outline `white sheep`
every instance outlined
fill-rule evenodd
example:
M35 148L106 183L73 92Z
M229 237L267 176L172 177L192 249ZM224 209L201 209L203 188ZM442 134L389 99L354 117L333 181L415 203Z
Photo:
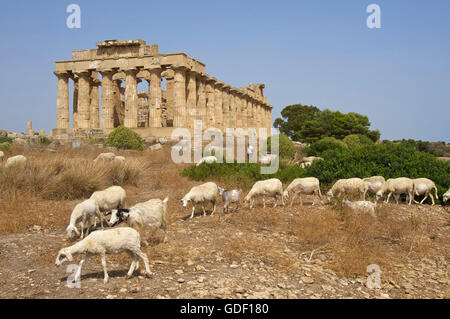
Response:
M55 263L56 266L60 266L66 261L71 262L76 255L83 254L82 258L73 280L75 282L79 281L81 274L81 268L89 256L96 255L101 256L104 273L104 282L107 283L109 279L106 266L106 253L119 253L125 250L133 260L126 277L130 278L135 270L139 267L139 257L144 261L147 276L153 275L149 268L149 263L146 254L141 251L140 235L135 229L128 227L119 227L112 229L95 231L82 240L71 246L61 249L58 254Z
M322 195L320 189L320 183L318 179L314 177L308 177L304 178L298 178L294 179L284 191L283 196L286 200L290 195L290 193L294 193L291 202L290 207L292 205L296 196L300 194L311 195L319 196L320 201ZM303 201L300 195L301 206L303 206ZM313 206L315 203L313 198L313 200Z
M79 237L80 233L77 228L77 224L80 224L81 230L81 238L85 237L84 236L84 229L86 229L86 235L90 234L89 233L89 229L92 223L92 219L94 219L94 227L96 227L96 217L100 220L101 225L103 228L103 219L100 212L98 205L94 199L88 199L76 205L72 212L70 219L70 222L66 229L67 236L70 238L74 238L76 234Z
M100 160L114 160L116 156L115 154L110 152L111 153L101 153L96 157L98 158L94 159L94 163L98 162Z
M373 203L369 201L355 201L343 200L342 203L344 207L347 207L354 211L361 211L370 213L373 217L376 217L375 212L376 207L376 203Z
M346 194L359 193L364 201L367 190L367 187L363 180L359 178L350 178L348 179L341 179L337 181L327 193L328 201L330 201L332 197L338 197L346 193Z
M3 161L4 157L4 152L2 151L0 151L0 161Z
M308 163L312 164L313 161L318 160L323 160L323 158L314 156L310 156L308 157L303 157L302 159L302 163Z
M413 196L413 192L414 184L412 179L404 177L399 177L401 178L388 179L380 190L376 194L377 200L381 199L385 193L389 193L385 202L388 203L391 195L393 194L397 204L398 204L398 200L401 194L407 194L409 198L409 205L411 205L412 200Z
M114 160L120 162L124 162L125 161L125 157L121 156L116 156L115 155Z
M445 193L443 195L443 201L444 205L449 199L450 201L450 189Z
M27 158L25 156L21 155L16 155L18 156L15 156L8 158L6 162L5 167L6 168L14 166L23 165L27 162Z
M200 166L203 163L211 164L217 162L217 158L214 156L205 156L207 157L203 157L196 165L196 166Z
M101 212L109 212L114 209L123 208L125 207L126 193L122 187L118 186L113 186L101 191L97 191L92 194L90 198L95 200L98 205Z
M128 209L118 209L112 210L109 225L112 226L116 225L120 221L126 221L129 226L139 231L146 227L153 227L158 228L164 231L164 242L167 242L167 224L168 226L167 208L168 196L164 200L158 199L151 199L145 202L139 203Z
M245 198L244 203L250 202L250 209L252 209L254 201L253 197L261 196L263 201L263 206L265 209L265 196L274 197L275 199L274 209L277 205L277 200L280 195L283 206L285 205L283 197L283 193L282 184L280 180L275 178L267 179L268 180L257 181L252 187L250 191Z
M385 178L382 176L371 176L373 177L365 178L363 180L366 185L367 185L368 191L373 192L371 193L376 194L383 186L385 182Z
M275 154L264 154L260 159L260 164L266 165L270 164L270 163L278 158L279 157Z
M437 189L434 182L431 180L427 178L418 178L413 180L414 187L413 200L415 203L419 203L414 198L415 195L420 196L424 196L424 197L420 203L421 204L430 196L432 200L432 205L436 204L435 203L435 200L431 192L434 188L436 200L438 197Z
M206 215L204 205L210 201L214 206L211 215L213 215L216 209L216 204L217 198L219 194L218 188L216 184L212 182L209 182L204 184L192 187L192 188L181 200L185 209L190 201L192 204L192 213L190 218L193 218L195 209L195 204L201 204L203 211L205 217Z

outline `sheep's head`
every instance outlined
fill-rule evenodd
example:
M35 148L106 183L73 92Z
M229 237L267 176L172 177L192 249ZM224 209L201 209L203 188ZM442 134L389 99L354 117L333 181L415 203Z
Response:
M129 209L115 209L111 211L111 217L109 222L109 226L112 227L119 223L119 222L124 221L128 218L129 214Z
M72 254L69 252L68 252L66 248L64 248L59 251L59 252L56 259L55 264L58 267L62 265L63 263L67 261L71 262L73 259Z
M67 229L66 227L66 232L67 238L71 239L71 240L75 238L75 237L80 235L80 234L77 228L73 225L68 225Z
M288 198L289 198L289 194L288 190L284 190L282 195L285 200Z
M443 199L443 203L445 204L450 198L449 196L445 196L444 194Z
M330 202L334 195L332 190L330 189L326 194L328 202Z
M221 186L218 186L219 194L222 195L223 195L223 194L226 190L225 189L220 187Z
M182 203L184 208L186 208L190 200L185 198L183 198L180 200Z
M379 200L383 198L384 193L382 189L380 189L376 194L376 200Z

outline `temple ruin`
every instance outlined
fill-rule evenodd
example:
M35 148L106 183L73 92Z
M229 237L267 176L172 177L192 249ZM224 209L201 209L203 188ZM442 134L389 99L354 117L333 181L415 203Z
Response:
M263 93L264 84L250 84L246 87L235 88L205 73L205 64L183 53L160 54L156 44L146 45L145 41L139 40L108 40L97 43L97 49L72 51L72 61L57 61L55 73L58 79L57 108L56 128L52 134L64 134L70 130L69 79L73 81L72 119L72 128L84 130L101 129L106 133L120 125L133 129L143 136L169 136L173 128L184 128L193 129L195 120L201 120L203 129L214 127L223 131L227 128L259 129L266 128L271 132L272 122L271 111L272 107ZM148 92L138 92L138 83L144 80L148 82Z

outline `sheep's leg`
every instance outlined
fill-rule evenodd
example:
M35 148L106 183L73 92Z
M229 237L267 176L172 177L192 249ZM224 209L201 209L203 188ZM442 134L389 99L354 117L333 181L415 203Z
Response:
M237 202L236 214L237 212L238 214L240 207L240 202Z
M420 203L420 204L424 204L422 203L428 198L429 194L428 192L427 192L424 197Z
M263 202L263 208L265 208L265 198L263 194L262 198Z
M414 195L415 194L409 194L409 198L410 196L408 205L411 205L412 199Z
M80 222L81 230L81 237L79 238L83 239L84 237L84 225L83 221Z
M192 213L190 217L192 219L194 216L195 208L195 204L193 204L192 211Z
M388 203L390 198L392 194L392 192L390 192L387 197L386 201L384 202Z
M128 272L126 276L126 279L130 279L135 269L136 261L137 260L133 260L131 264ZM134 256L133 258L135 258Z
M206 216L206 213L203 202L202 204L203 216Z
M275 198L275 202L273 208L275 208L277 206L278 196L276 193L274 197Z
M108 282L109 278L109 276L107 272L106 261L106 255L104 254L101 255L101 260L104 272L104 283L106 284Z
M399 203L399 199L400 195L398 194L394 194L393 196L396 202L397 205ZM410 201L411 203L411 200Z
M151 276L152 274L152 272L150 271L148 259L145 253L144 253L139 249L136 250L132 252L134 253L144 261L145 266L146 270L146 274L147 276Z
M297 195L298 194L294 192L293 196L291 200L290 207L292 207L294 200Z
M211 217L213 215L216 209L216 202L215 201L211 203L213 203L213 212L212 210Z
M87 259L88 258L86 254L81 260L79 264L78 268L74 277L73 282L75 282L75 283L79 281L81 276L81 272L82 266Z
M284 198L282 193L279 194L281 195L279 195L281 199L282 205L283 206L285 206Z
M432 200L432 205L435 205L435 202L434 197L430 192L429 194Z

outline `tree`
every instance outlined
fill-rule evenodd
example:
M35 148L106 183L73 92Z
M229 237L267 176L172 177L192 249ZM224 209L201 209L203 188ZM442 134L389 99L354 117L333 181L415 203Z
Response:
M119 149L125 149L144 150L144 144L142 139L137 133L130 129L123 126L119 126L113 130L109 135L105 142L104 141L104 146L108 146L115 147Z
M347 136L353 134L363 135L375 142L380 139L380 132L369 130L371 124L367 116L352 112L346 114L338 111L333 111L326 109L322 111L314 106L306 106L299 104L288 106L281 111L282 118L277 118L274 122L274 127L279 129L281 133L285 134L294 140L311 143L320 140L325 137L333 137L338 139L342 139Z

